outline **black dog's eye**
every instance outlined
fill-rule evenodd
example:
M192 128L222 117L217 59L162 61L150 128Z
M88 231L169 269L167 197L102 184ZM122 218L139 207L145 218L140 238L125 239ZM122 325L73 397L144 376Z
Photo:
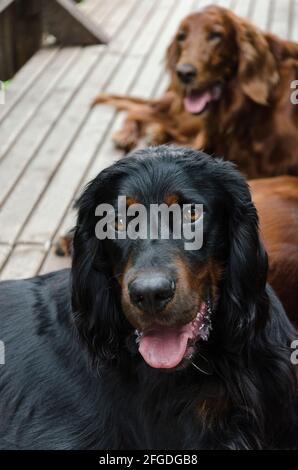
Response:
M193 206L192 207L188 207L183 213L183 223L193 223L197 221L201 217L202 213L200 210Z
M183 42L186 38L186 33L183 31L179 31L177 35L177 41L179 42Z
M124 217L118 216L116 220L115 221L115 230L120 231L125 231L126 229L126 221Z
M208 36L208 40L212 41L214 40L218 40L218 41L222 39L223 37L223 33L219 31L212 31L214 32L210 32Z

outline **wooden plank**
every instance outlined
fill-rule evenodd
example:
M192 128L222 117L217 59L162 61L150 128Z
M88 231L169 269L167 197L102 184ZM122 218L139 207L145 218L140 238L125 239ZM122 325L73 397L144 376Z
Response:
M172 7L168 0L163 1L165 2L160 1L159 6L160 10L156 9L156 14L148 24L148 28L144 28L144 37L140 43L141 48L143 44L143 52L147 53L152 50L152 46L157 43L156 39L160 37L159 31L163 28L163 25L167 25L169 17L173 12ZM169 82L169 78L164 69L164 59L161 67L159 62L155 64L158 73L152 71L150 79L151 88L149 96L160 96L165 90ZM139 94L138 90L144 82L144 88L146 87L149 80L149 76L146 72L150 73L149 68L144 74L143 68L138 75L138 79L134 85L132 90L132 94ZM192 3L189 11L198 11L198 8L202 0L197 0ZM160 26L153 35L152 30L154 31L156 25ZM144 49L145 44L148 46Z
M90 116L89 121L85 123L81 133L65 159L62 163L58 173L54 175L50 185L47 189L45 196L38 204L35 210L19 238L20 242L42 242L47 241L60 222L67 207L68 202L71 198L89 161L95 152L101 137L105 133L108 126L113 115L113 110L109 110L99 107L94 109L94 116ZM112 92L116 88L120 92L125 92L128 88L135 74L141 59L136 57L126 57L123 63L115 76L108 85L107 90ZM99 69L97 84L100 79L103 63ZM94 90L90 87L89 92L92 97L94 93ZM97 118L101 115L101 129Z
M40 265L44 257L47 247L43 246L36 246L31 244L25 245L20 245L15 247L8 261L4 266L0 274L0 280L15 279L19 279L31 277L34 273L38 271Z
M91 180L101 171L105 168L113 163L123 157L123 152L115 148L111 137L114 132L118 129L121 124L122 120L122 116L118 114L115 119L112 126L110 128L102 145L97 153L96 157L92 165L89 169L84 178L82 186L83 188Z
M289 22L290 16L289 17L290 11L290 0L284 0L280 1L275 1L273 10L272 14L272 18L270 27L270 31L285 39L288 37Z
M6 117L16 104L38 78L40 75L53 59L58 52L58 49L41 49L21 68L13 78L5 94L6 99L5 106L0 106L0 122Z
M251 19L257 26L263 30L267 30L269 25L270 14L271 0L263 0L261 1L255 1L254 6L251 17Z
M13 22L14 7L11 5L2 12L0 16L0 42L1 46L0 51L0 78L2 81L7 80L13 76L16 71L15 56L14 45Z
M1 0L0 3L0 13L1 13L12 4L15 0Z
M82 180L67 211L62 220L61 224L58 228L54 240L55 242L60 236L65 235L68 231L74 227L76 220L76 212L73 208L74 199L78 197L87 183L106 167L122 157L123 153L115 148L112 141L112 134L121 126L122 117L119 113L114 121L112 126L109 126L109 130L105 137L101 146L96 155L96 158ZM41 274L65 267L70 266L71 262L70 258L63 258L57 257L54 252L54 246L49 251L43 263L39 272Z
M215 2L207 0L199 0L198 3L198 9L202 9L215 3Z
M46 273L54 271L63 269L68 268L71 266L71 257L68 256L66 257L57 256L55 253L55 248L56 247L52 246L45 259L41 265L36 271L37 274L46 274ZM67 230L62 233L67 233Z
M220 6L226 8L232 8L232 6L233 0L216 0L211 3L213 4L217 4L215 5Z
M115 34L119 34L120 29L126 26L127 22L133 15L136 6L140 0L125 0L125 2L123 1L118 4L116 9L112 12L114 13L108 17L105 21L105 29L111 40Z
M107 2L100 0L85 0L85 1L78 3L77 6L80 9L87 15L91 13L98 5L101 6L105 4L110 4L113 2Z
M63 59L61 68L53 79L52 84L53 88L50 93L50 98L42 103L38 111L32 118L23 131L10 150L6 158L0 162L0 207L11 190L12 190L28 164L42 144L45 138L59 118L76 91L75 80L71 86L63 86L69 84L73 77L75 70L68 67L76 61L77 65L82 58L82 51L79 47L68 50L64 49L60 52ZM27 149L26 153L23 149Z
M55 244L60 236L64 236L66 234L75 227L76 219L77 214L73 207L74 201L71 202L56 233L52 245L48 251L41 265L37 274L45 274L45 273L68 267L70 267L71 263L71 258L67 256L68 257L61 257L56 255L55 250ZM79 197L78 196L80 192L79 189L75 197Z
M156 46L162 27L166 25L167 18L171 15L171 10L169 4L169 0L160 0L154 7L154 13L146 22L142 27L142 31L140 33L137 39L129 50L129 55L144 56L150 52Z
M237 0L233 7L233 11L238 15L244 17L248 17L250 12L251 0Z
M139 57L127 56L124 62L120 66L115 75L111 81L106 88L106 92L111 94L120 93L121 95L121 90L125 89L126 90L128 86L132 81L135 76L136 70L139 66L141 62L141 58ZM126 67L129 62L132 68Z
M85 118L89 111L89 103L95 91L99 72L94 78L94 73L89 74L97 60L98 55L94 53L93 47L85 48L81 59L75 66L73 70L73 76L69 76L62 86L67 87L77 88L77 92L72 102L50 133L44 144L26 170L22 178L16 186L13 192L3 206L0 215L0 226L3 226L0 235L0 242L14 242L20 229L37 201L48 182L57 168L74 137L77 133ZM64 93L63 88L60 93ZM80 88L83 82L84 86Z
M105 32L97 25L93 22L92 18L86 15L70 0L43 0L42 6L43 20L46 29L57 38L59 43L65 46L94 45L108 42L108 38Z
M114 40L111 40L109 49L111 52L115 51L118 53L124 53L127 49L131 42L131 40L139 31L141 35L144 25L150 21L150 17L153 12L153 10L160 0L147 0L146 2L142 1L137 4L133 15L129 23L129 28L126 27L122 29L117 36L115 36ZM130 49L129 53L130 55L134 52Z
M167 74L162 71L160 76L158 80L157 81L156 85L153 89L152 96L154 97L158 97L162 95L165 91L167 87L169 82L169 78Z
M68 52L64 50L60 54L56 54L49 66L28 91L21 101L14 108L7 117L1 124L1 136L3 136L0 141L0 159L4 157L5 153L7 152L27 123L36 113L38 109L43 102L48 97L56 82L56 78L60 71L64 67Z
M108 35L110 35L104 23L108 16L117 8L119 4L123 0L115 0L111 1L101 0L88 0L87 2L85 1L78 4L78 7L82 9L87 15L92 17L95 23L100 25L103 24L105 30Z
M298 42L298 0L292 0L291 5L291 27L290 36L289 38L293 41Z
M9 255L12 249L11 245L5 244L0 244L0 271L1 269Z
M189 12L189 13L196 12L199 10L200 6L200 0L192 0L191 5Z
M42 21L42 5L40 0L17 0L14 4L12 20L13 30L13 42L15 66L15 72L21 68L27 61L30 58L38 51L42 43L43 28ZM29 30L31 34L27 34Z
M25 239L38 240L35 235L43 226L44 234L44 239L52 234L57 228L59 221L61 224L59 234L64 234L73 226L74 220L74 212L72 208L73 199L79 195L78 183L81 188L90 180L90 175L111 163L113 159L122 157L122 152L116 150L113 146L110 133L120 126L119 117L115 120L112 127L109 119L103 117L110 113L111 119L114 114L110 107L102 106L95 109L81 132L85 134L85 138L80 137L65 161L65 164L60 168L57 178L53 179L45 197L27 226L20 239L23 243ZM98 124L101 121L105 128L101 130L105 132L109 129L108 134L104 140L105 144L102 149L95 153L96 157L96 166L92 165L90 170L82 183L82 175L87 168L88 158L90 159L91 155L87 156L87 161L82 162L80 146L84 149L86 154L87 143L90 150L90 154L94 153L95 148L100 142ZM61 268L69 265L70 261L66 259L62 260L53 253L53 248L51 248L48 253L40 272L47 272L53 269ZM140 62L140 58L127 57L124 62L122 68L123 73L127 72L132 69L132 60ZM123 83L120 93L124 93L129 86L129 82ZM59 208L63 206L64 210L68 209L66 217L61 210L57 213L59 203ZM68 176L68 195L65 191L65 180ZM46 213L52 216L42 218ZM53 203L56 199L57 204ZM63 190L63 199L61 197Z
M98 106L92 113L79 136L63 161L59 170L54 176L43 197L39 202L35 210L26 225L19 238L21 242L27 241L44 242L50 239L63 219L66 210L76 191L81 179L96 151L108 127L111 123L113 112L111 109L106 109L106 118L104 122L100 115L102 111ZM100 117L102 122L100 124Z
M41 3L37 0L27 0L26 2L21 0L14 0L5 10L1 12L0 19L0 41L1 45L0 56L0 77L4 80L10 79L23 64L41 47L42 38Z
M162 70L164 70L164 58L166 49L176 30L181 19L188 14L192 6L192 2L189 0L182 1L184 2L175 3L172 10L171 15L165 27L159 36L154 48L145 65L140 72L140 78L131 91L132 94L144 97L150 97L153 92L155 84Z
M234 9L234 5L237 0L213 0L211 3L213 5L229 9ZM200 6L203 8L210 5L210 1L209 3L207 0L198 0ZM248 0L243 0L246 1Z

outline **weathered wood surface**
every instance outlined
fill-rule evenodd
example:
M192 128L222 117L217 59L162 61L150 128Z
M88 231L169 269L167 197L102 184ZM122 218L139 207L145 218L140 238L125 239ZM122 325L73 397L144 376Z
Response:
M10 79L40 48L42 43L43 33L48 32L54 36L59 43L64 46L72 46L76 45L81 46L99 44L108 42L108 37L104 32L102 27L94 22L91 15L87 15L77 7L75 3L71 0L0 0L0 80L5 80Z
M42 25L41 2L38 0L13 0L15 1L0 0L0 80L7 80L35 53L37 52L40 47L42 40Z
M28 277L70 265L70 260L57 257L53 252L53 245L58 236L73 226L75 218L72 208L73 202L87 182L106 166L120 157L120 153L112 147L111 135L119 126L123 116L107 106L98 106L91 110L89 106L94 95L100 91L135 94L142 96L153 96L161 93L166 85L163 61L165 50L181 18L191 11L210 4L210 0L87 0L79 6L97 24L103 28L111 39L108 46L77 47L44 49L38 52L15 76L6 94L6 105L0 105L0 279ZM238 14L249 17L261 27L298 41L298 0L219 0L212 2L231 8Z
M71 0L42 0L42 15L43 25L45 29L55 36L58 41L61 45L68 46L81 45L79 46L99 44L108 42L108 37L101 28L96 25L91 16L89 17L77 8L77 5Z

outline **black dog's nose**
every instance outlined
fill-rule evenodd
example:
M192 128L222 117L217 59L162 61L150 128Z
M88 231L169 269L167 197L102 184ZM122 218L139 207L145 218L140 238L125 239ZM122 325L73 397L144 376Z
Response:
M181 64L177 66L176 71L177 74L179 78L182 82L186 84L191 83L196 76L197 75L197 71L195 67L193 65L189 64Z
M130 297L132 303L144 311L154 313L162 310L174 295L175 289L175 282L162 275L152 275L148 276L142 276L137 278L129 284L128 288Z

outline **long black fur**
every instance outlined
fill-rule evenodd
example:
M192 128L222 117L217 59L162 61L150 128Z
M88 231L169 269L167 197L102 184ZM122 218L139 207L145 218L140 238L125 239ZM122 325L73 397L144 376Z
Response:
M0 366L0 449L269 449L298 447L297 384L294 367L290 360L290 345L296 334L274 292L266 283L267 271L267 256L259 239L257 215L244 179L231 164L195 151L164 146L137 152L100 173L88 186L78 202L78 219L75 233L72 271L66 270L27 280L2 282L0 286L0 339L5 343L6 363ZM213 328L209 340L198 347L196 361L206 358L213 374L208 376L190 365L182 370L167 372L150 368L141 357L133 340L133 329L122 312L120 299L121 291L112 268L127 261L131 247L129 241L106 245L95 237L95 208L99 203L113 201L118 194L129 189L131 182L150 198L152 187L162 187L170 183L188 192L185 182L197 190L212 209L207 219L208 232L201 254L187 253L189 264L211 257L225 264L219 288L219 298L213 314Z

